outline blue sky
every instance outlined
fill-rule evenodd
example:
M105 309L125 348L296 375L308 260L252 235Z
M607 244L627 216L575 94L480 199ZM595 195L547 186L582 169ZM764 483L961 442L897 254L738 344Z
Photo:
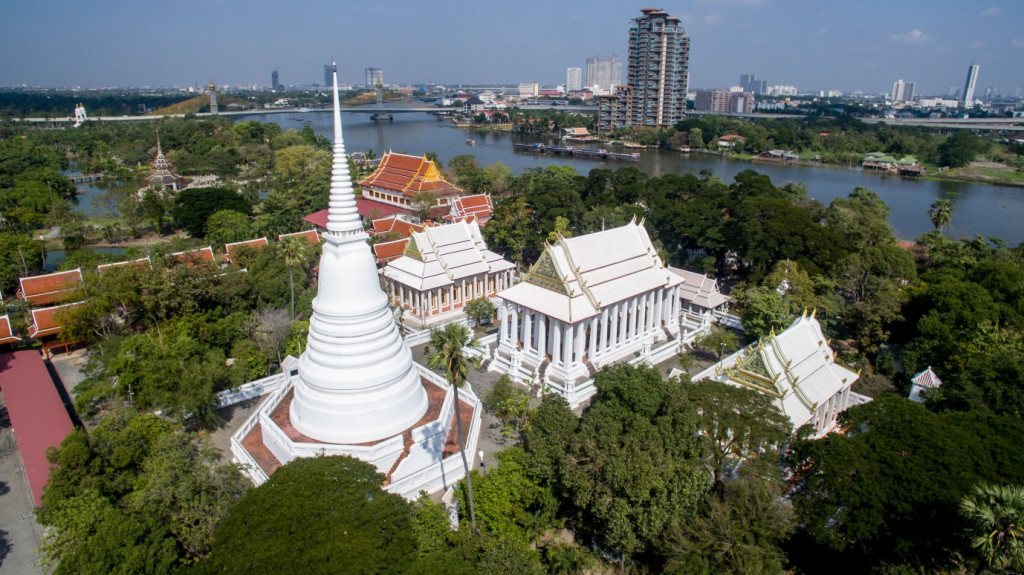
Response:
M1024 84L1024 0L695 0L656 3L619 0L414 1L410 0L269 2L226 0L103 0L83 3L66 0L6 0L0 8L0 86L31 85L67 86L194 85L213 79L219 84L269 84L271 71L277 67L283 84L321 82L323 64L336 57L343 81L361 83L366 66L384 68L387 83L563 83L567 66L583 66L587 55L618 55L625 60L629 21L644 7L661 8L678 17L691 38L690 89L737 85L740 73L753 73L773 84L796 85L800 90L889 91L897 78L916 82L918 94L945 94L952 87L962 88L969 63L981 64L978 93L991 85L1008 94Z

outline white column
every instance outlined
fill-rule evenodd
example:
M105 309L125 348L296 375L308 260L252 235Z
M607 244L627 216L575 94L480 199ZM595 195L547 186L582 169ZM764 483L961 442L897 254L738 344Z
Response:
M589 352L588 355L591 361L597 353L598 348L597 345L597 332L599 317L595 317L590 320Z
M660 288L657 292L656 307L657 327L660 327L663 322L664 324L664 296L665 290Z
M629 339L633 339L638 335L639 315L639 298L635 297L629 300L630 315L629 334Z
M556 320L552 320L552 364L560 364L562 360L562 349L561 345L562 335L562 325L560 321Z
M575 359L575 363L583 364L583 355L585 339L584 322L581 322L575 325L574 343L576 356Z
M538 342L537 347L542 361L547 351L547 317L542 314L538 314L538 324L537 328L538 334Z
M519 316L518 314L519 308L518 304L513 304L513 308L511 310L511 327L510 332L511 343L515 348L519 336L518 332L519 324Z
M499 343L507 341L508 333L508 328L507 321L508 319L507 306L504 304L498 307L499 335Z
M572 364L572 326L568 324L563 324L563 339L562 344L563 364L566 370L568 370Z
M607 308L603 308L601 312L599 328L599 336L598 343L599 353L605 353L608 349L608 312Z
M616 347L620 339L619 334L621 310L621 302L615 304L609 314L611 320L610 324L609 337L610 348Z
M532 311L528 308L523 308L523 346L524 352L529 350L533 345L532 328L533 330L532 319Z

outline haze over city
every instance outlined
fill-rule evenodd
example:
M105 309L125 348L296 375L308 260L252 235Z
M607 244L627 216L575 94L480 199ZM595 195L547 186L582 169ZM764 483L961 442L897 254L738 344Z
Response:
M322 65L337 58L342 81L361 84L364 67L384 68L387 83L564 83L566 66L580 66L591 55L625 55L629 21L644 7L658 7L679 18L691 39L690 89L735 86L740 74L753 73L773 84L795 85L802 90L889 91L897 78L916 82L918 94L944 94L962 86L969 63L981 64L979 91L991 86L1010 96L1024 80L1024 2L1000 0L979 3L948 0L891 3L875 0L853 3L800 0L697 0L686 2L593 1L482 3L431 2L304 2L300 6L212 0L191 0L155 5L143 3L79 3L61 0L45 3L15 2L4 7L5 33L0 40L0 86L185 86L205 84L211 77L220 85L269 84L271 70L278 69L282 84L312 84L322 82Z

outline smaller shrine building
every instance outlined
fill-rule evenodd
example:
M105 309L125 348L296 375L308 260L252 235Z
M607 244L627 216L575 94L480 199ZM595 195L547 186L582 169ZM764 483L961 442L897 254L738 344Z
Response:
M418 194L427 193L435 197L435 207L448 207L454 199L462 194L462 190L444 179L435 163L424 156L414 156L389 152L381 158L377 167L371 175L359 182L364 198L402 208L412 208L414 199Z
M499 291L512 285L515 266L487 248L477 223L471 219L447 225L426 227L418 232L412 232L401 256L391 261L381 270L382 282L392 304L403 309L403 322L418 328L429 328L465 317L463 307L473 299L494 297Z

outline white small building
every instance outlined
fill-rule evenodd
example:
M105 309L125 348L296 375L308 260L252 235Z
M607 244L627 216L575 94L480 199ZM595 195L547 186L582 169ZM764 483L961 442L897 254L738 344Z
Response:
M911 380L912 386L909 395L910 400L921 403L925 402L925 397L921 397L921 393L939 388L943 383L930 366L927 369L915 375Z
M385 290L392 304L403 309L403 322L418 328L428 328L464 318L463 306L476 299L493 297L499 291L512 285L515 265L487 249L476 220L464 220L441 226L428 227L412 232L401 257L389 262L380 272Z
M560 238L556 244L549 245L521 282L497 294L503 303L498 308L499 329L498 346L489 369L506 373L521 382L545 384L565 397L572 407L594 394L592 371L611 363L637 360L656 363L676 353L679 345L679 289L683 279L667 270L652 244L644 227L634 221L624 226L574 238Z
M849 407L871 400L866 397L852 392L851 387L860 374L837 363L835 355L813 314L805 314L780 333L771 335L729 356L693 377L693 381L709 379L750 389L773 397L777 406L790 420L794 431L805 425L813 425L812 438L822 437L836 428L838 415ZM681 374L678 370L673 370L672 376Z

